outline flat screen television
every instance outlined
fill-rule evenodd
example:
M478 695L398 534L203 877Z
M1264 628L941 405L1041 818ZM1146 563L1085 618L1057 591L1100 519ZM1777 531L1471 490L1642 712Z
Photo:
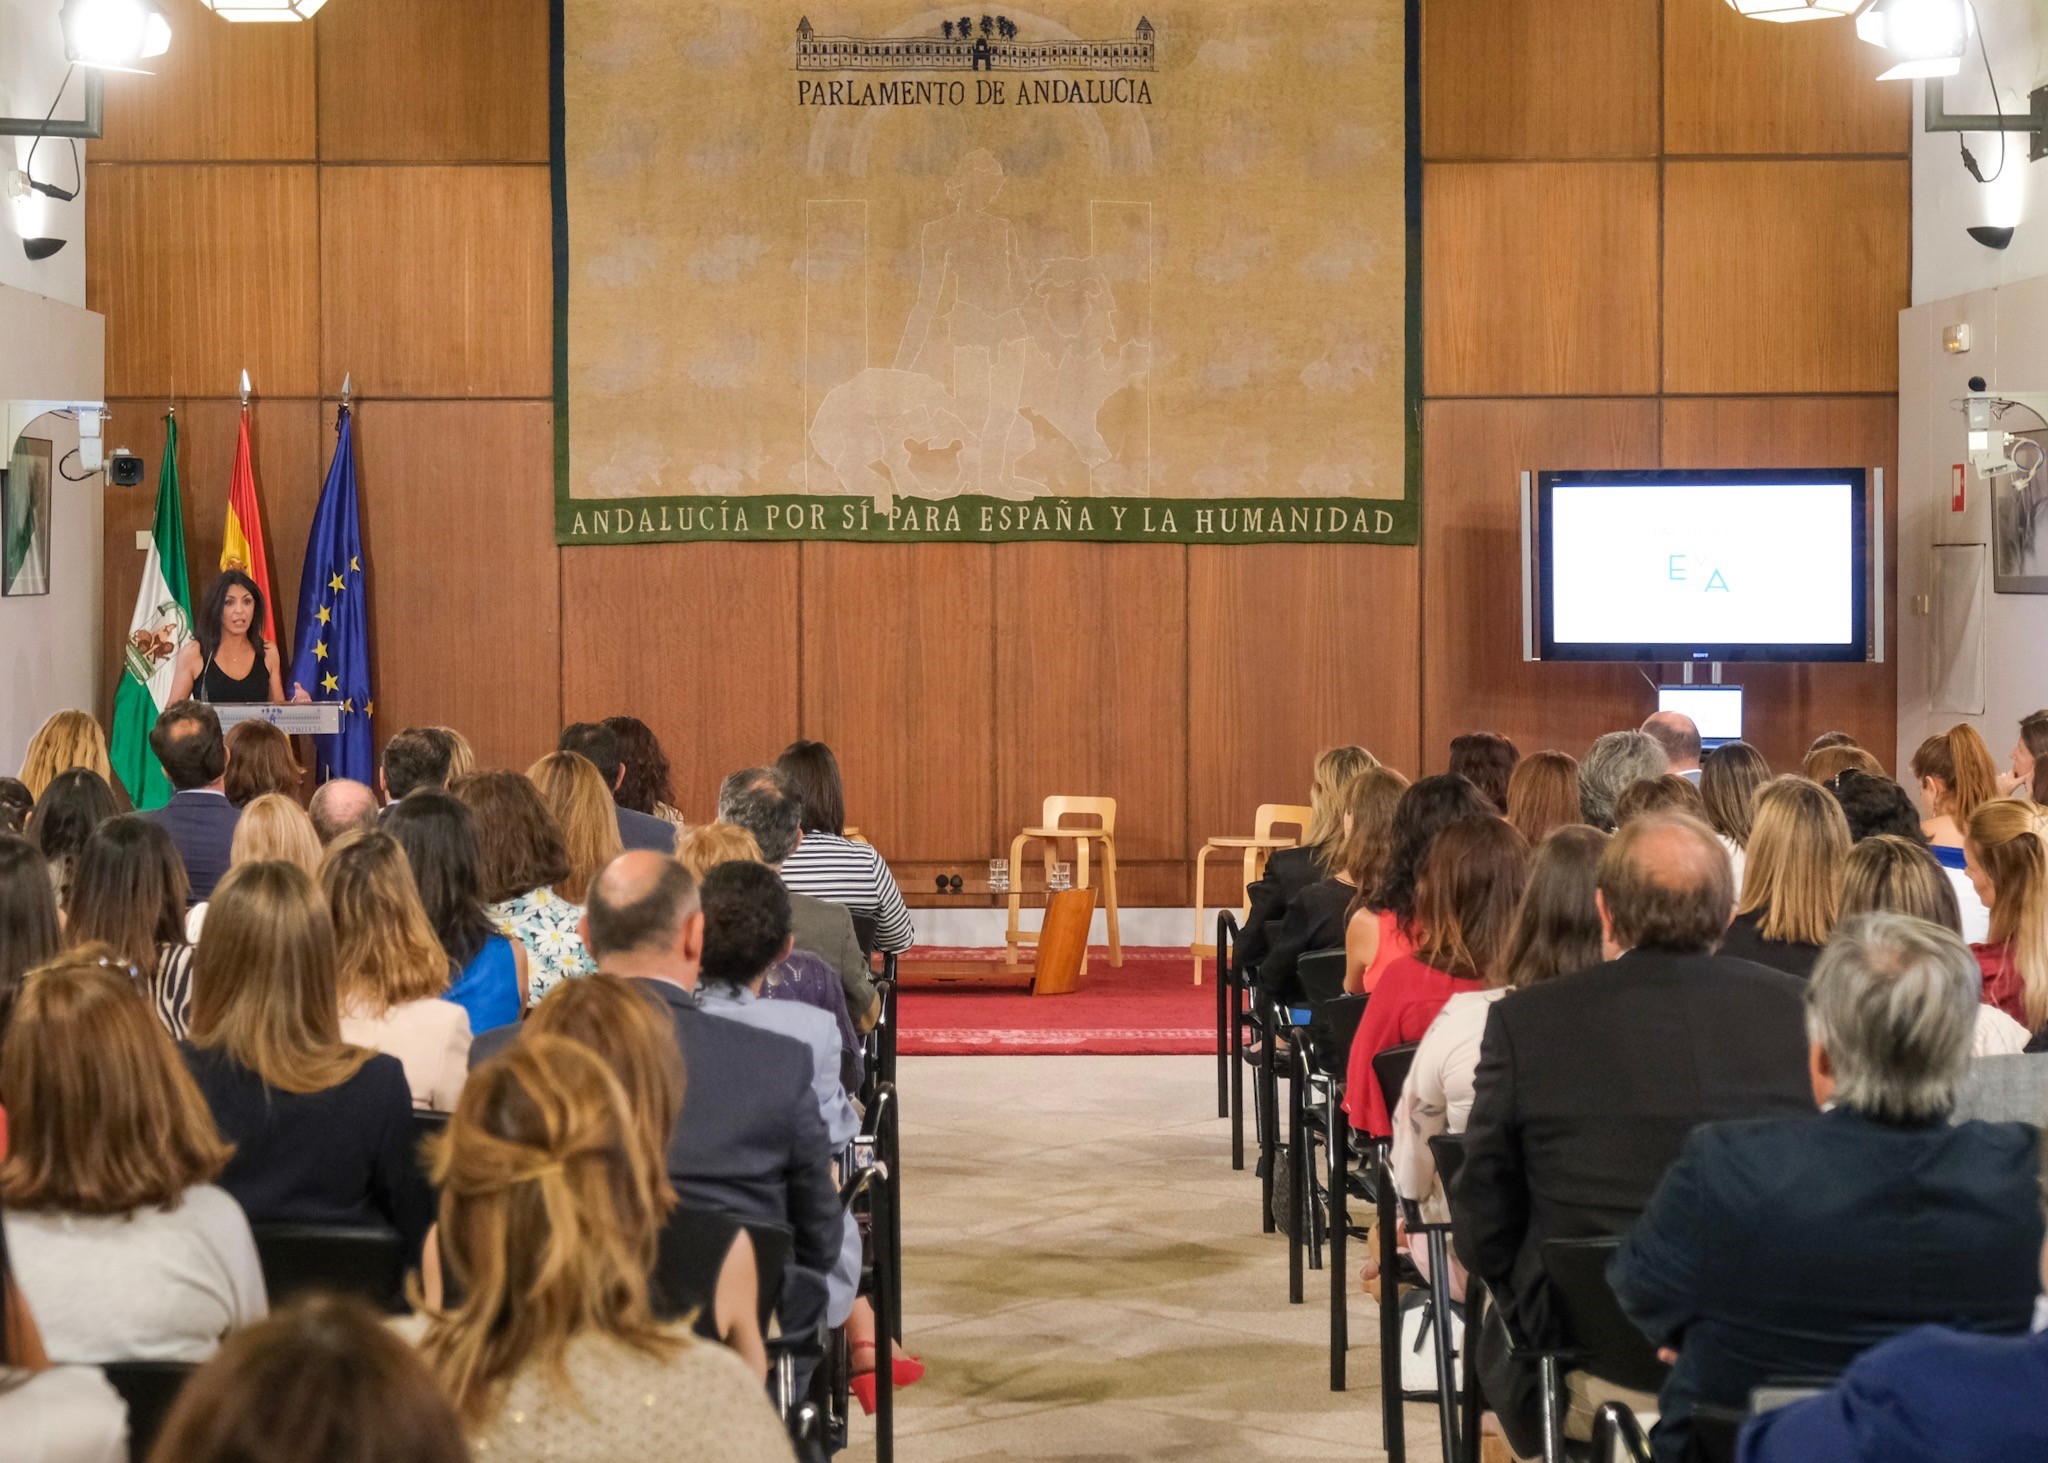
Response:
M1860 469L1553 471L1536 474L1533 535L1524 558L1536 625L1524 646L1546 660L1674 662L1844 662L1868 658L1868 472Z
M1743 738L1743 687L1731 685L1659 685L1658 690L1658 712L1678 712L1692 720L1701 737L1703 749L1710 750Z

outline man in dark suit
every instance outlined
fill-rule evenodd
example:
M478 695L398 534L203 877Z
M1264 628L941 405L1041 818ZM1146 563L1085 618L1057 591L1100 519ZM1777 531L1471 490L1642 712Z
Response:
M614 795L623 782L625 771L623 754L616 733L601 722L573 724L564 730L558 742L558 750L578 753L592 762ZM625 850L647 850L672 856L676 845L676 826L664 819L632 809L617 807L616 813L621 842Z
M212 705L189 699L168 705L157 719L149 735L150 746L175 791L168 804L144 815L167 830L184 863L189 883L188 905L205 901L228 869L231 843L240 814L223 793L228 753L220 723Z
M1696 1403L1744 1411L1753 1388L1777 1380L1834 1376L1864 1350L1917 1324L1937 1323L2018 1335L2031 1320L2043 1234L2038 1130L2024 1125L1948 1121L1970 1057L1983 980L1975 959L1955 933L1906 915L1875 913L1846 921L1819 959L1807 994L1810 1080L1816 1100L1833 1106L1820 1115L1709 1124L1695 1130L1609 1268L1617 1298L1646 1336L1677 1358L1661 1394L1653 1447L1662 1463L1685 1458Z
M614 859L590 886L582 930L599 971L635 981L672 1021L685 1066L685 1102L667 1153L670 1176L684 1205L702 1205L747 1221L786 1224L794 1231L794 1263L816 1280L804 1287L805 1313L783 1319L801 1328L824 1315L824 1277L840 1258L844 1225L832 1171L834 1157L813 1088L812 1053L796 1040L703 1012L697 1003L696 988L703 952L704 924L694 877L672 859L639 849Z
M1681 814L1634 819L1608 844L1595 888L1608 962L1513 994L1490 1009L1481 1048L1463 1163L1451 1196L1457 1252L1469 1270L1485 1280L1503 1317L1527 1340L1542 1346L1562 1339L1540 1252L1547 1239L1623 1234L1640 1214L1692 1128L1708 1120L1812 1114L1800 981L1790 976L1711 953L1729 923L1733 902L1730 860L1709 828ZM1473 1349L1479 1375L1512 1444L1526 1456L1540 1451L1541 1422L1534 1365L1510 1361L1498 1321L1487 1326Z

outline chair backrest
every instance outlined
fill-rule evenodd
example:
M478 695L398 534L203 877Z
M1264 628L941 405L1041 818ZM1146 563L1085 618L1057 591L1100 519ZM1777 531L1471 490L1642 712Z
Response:
M413 1153L421 1174L431 1188L433 1181L431 1169L425 1146L428 1140L445 1133L451 1114L416 1108L412 1112Z
M650 1305L658 1320L672 1321L689 1312L709 1309L715 1302L719 1277L731 1246L735 1222L725 1216L699 1209L679 1206L671 1212L658 1235L657 1254L650 1282Z
M878 933L878 921L875 915L849 911L857 941L864 957L871 958L875 950Z
M133 1361L104 1364L101 1368L108 1381L127 1406L129 1457L137 1463L147 1458L184 1384L198 1368L196 1363L165 1361Z
M1303 953L1297 963L1297 973L1312 1014L1308 1051L1318 1072L1341 1072L1368 999L1365 994L1346 994L1343 988L1344 950L1340 947Z
M1615 1237L1550 1240L1541 1247L1544 1271L1558 1294L1560 1315L1574 1350L1584 1354L1579 1365L1615 1384L1652 1393L1660 1388L1669 1369L1657 1356L1655 1348L1626 1316L1607 1281L1607 1268L1621 1241Z
M408 1308L404 1293L406 1259L402 1238L389 1229L353 1226L285 1224L263 1224L252 1227L270 1305L274 1309L298 1295L320 1290L358 1296L392 1314L403 1314Z
M1412 1067L1418 1043L1408 1043L1385 1049L1372 1058L1372 1067L1387 1112L1391 1115L1397 1107L1402 1089Z
M757 1271L757 1308L764 1335L781 1301L794 1251L794 1234L790 1227L770 1222L748 1222L744 1225L754 1248Z
M1464 1155L1463 1134L1440 1133L1429 1138L1428 1145L1433 1157L1441 1185L1447 1195L1453 1182L1461 1168Z
M2017 1053L1982 1057L1973 1061L1960 1089L1951 1120L1957 1122L1972 1120L2025 1122L2035 1127L2048 1126L2048 1055Z
M1276 837L1275 828L1293 826L1297 845L1306 834L1313 815L1311 808L1299 805L1261 804L1256 809L1254 823L1254 837L1262 841Z
M1341 946L1308 951L1299 955L1296 966L1296 975L1310 1005L1335 999L1345 994L1343 987L1345 951Z
M1047 828L1060 828L1065 817L1092 817L1098 820L1101 833L1114 837L1116 816L1116 800L1107 797L1068 796L1047 796L1043 801L1041 826ZM1075 829L1076 833L1090 831L1085 829Z

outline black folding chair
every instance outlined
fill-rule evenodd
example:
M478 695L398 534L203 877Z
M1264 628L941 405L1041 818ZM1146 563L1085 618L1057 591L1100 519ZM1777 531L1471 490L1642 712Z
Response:
M1478 1463L1482 1402L1477 1374L1472 1359L1484 1317L1485 1286L1478 1276L1467 1274L1464 1321L1465 1348L1458 1442L1458 1463ZM1455 1180L1464 1160L1464 1136L1444 1133L1431 1136L1429 1145L1446 1199L1455 1214L1455 1204L1451 1197Z
M431 1188L433 1181L426 1145L429 1139L436 1138L446 1131L450 1117L448 1113L415 1108L412 1113L413 1153L421 1174Z
M849 911L857 941L864 957L872 958L877 946L878 932L878 919L872 915Z
M650 1306L658 1320L670 1321L715 1302L717 1282L729 1249L730 1218L707 1211L679 1206L673 1210L658 1236L657 1255L650 1286ZM745 1222L740 1225L750 1238L756 1271L757 1317L764 1336L781 1300L794 1241L790 1227L768 1222Z
M101 1371L127 1406L128 1454L133 1463L142 1463L147 1458L184 1384L198 1368L196 1363L163 1361L133 1361L102 1364Z
M1392 1463L1405 1460L1405 1394L1401 1384L1400 1292L1404 1279L1405 1255L1396 1237L1397 1216L1407 1217L1411 1229L1425 1233L1433 1272L1426 1286L1430 1296L1438 1378L1438 1397L1443 1459L1457 1457L1456 1400L1453 1394L1452 1350L1448 1330L1449 1307L1448 1288L1443 1282L1446 1249L1442 1226L1422 1227L1419 1209L1399 1199L1391 1166L1391 1144L1382 1139L1376 1143L1379 1169L1378 1210L1381 1259L1381 1328L1384 1445ZM1383 1050L1372 1058L1372 1069L1388 1114L1394 1113L1412 1067L1418 1044L1408 1043ZM1409 1284L1426 1285L1417 1273Z
M1305 1091L1295 1116L1309 1137L1307 1159L1298 1166L1296 1182L1304 1194L1311 1235L1327 1237L1330 1323L1330 1386L1333 1391L1345 1390L1348 1346L1347 1242L1352 1236L1348 1203L1355 1177L1350 1165L1351 1128L1342 1106L1349 1050L1369 998L1363 994L1346 994L1343 989L1344 951L1340 948L1304 953L1296 967L1311 1017L1309 1026L1297 1031L1297 1047L1305 1076ZM1314 1149L1319 1141L1323 1148L1320 1183ZM1358 1196L1367 1199L1374 1190L1361 1181Z
M251 1226L270 1304L273 1309L300 1295L315 1292L331 1292L359 1296L389 1314L403 1314L409 1309L403 1289L409 1260L401 1236L387 1228L275 1223Z
M1558 1300L1558 1317L1568 1339L1566 1348L1543 1359L1545 1458L1551 1458L1553 1446L1561 1457L1562 1361L1568 1356L1575 1367L1623 1387L1654 1393L1660 1389L1669 1371L1654 1347L1623 1311L1607 1280L1607 1268L1621 1241L1613 1237L1546 1241L1542 1248L1542 1264ZM1642 1431L1628 1408L1613 1404L1599 1410L1608 1415L1606 1436L1596 1441L1596 1453L1600 1442L1633 1448Z
M1236 1110L1232 1096L1231 1078L1235 1055L1232 1035L1237 1002L1228 977L1238 927L1234 914L1223 910L1218 916L1215 956L1216 1041L1218 1118L1231 1118ZM1239 1133L1236 1167L1241 1168L1241 1132ZM1242 1101L1240 1084L1237 1101Z

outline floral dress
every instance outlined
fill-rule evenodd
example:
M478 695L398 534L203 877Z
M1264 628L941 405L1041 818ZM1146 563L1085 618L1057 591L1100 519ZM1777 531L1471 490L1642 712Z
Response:
M545 885L513 899L485 906L499 932L523 945L529 955L528 1005L536 1004L559 980L595 974L595 964L589 955L578 928L584 912L583 906L568 902Z

